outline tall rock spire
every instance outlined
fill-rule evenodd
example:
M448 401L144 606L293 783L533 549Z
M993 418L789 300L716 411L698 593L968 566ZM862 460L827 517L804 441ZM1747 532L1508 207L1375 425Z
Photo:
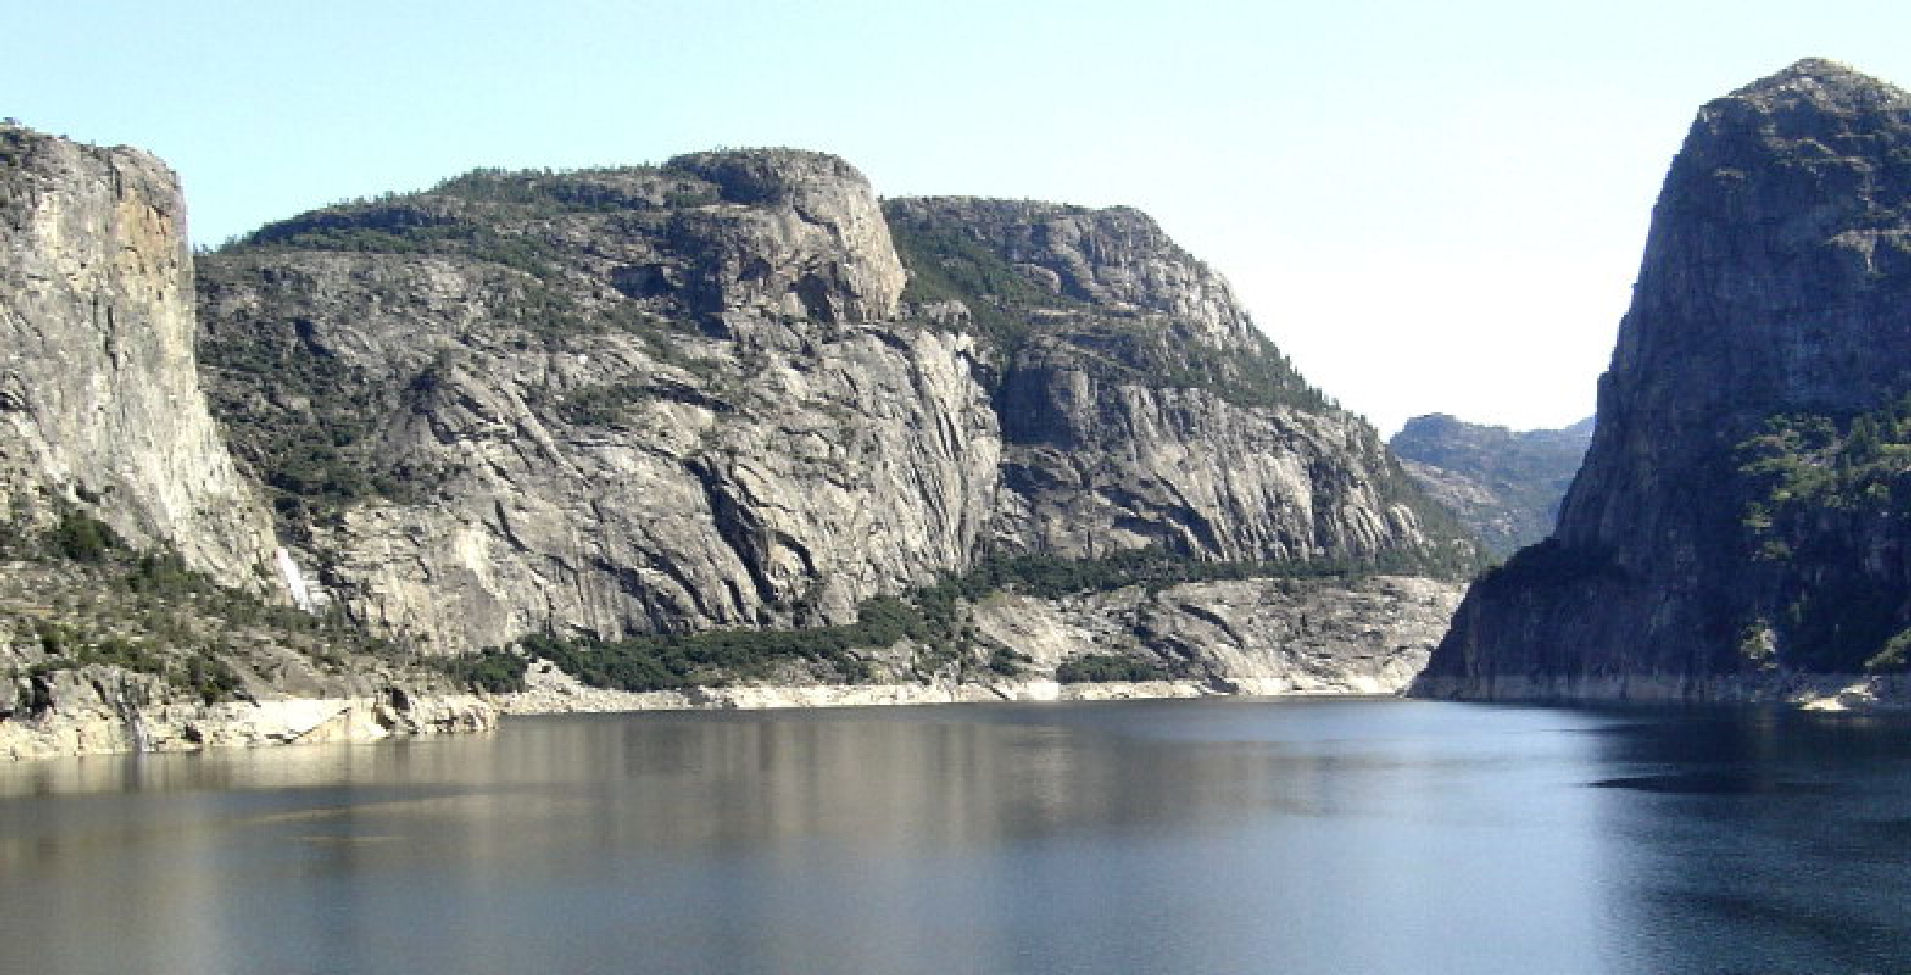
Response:
M1831 61L1808 59L1702 107L1658 200L1633 303L1624 320L1609 371L1600 380L1598 433L1563 508L1554 539L1521 554L1476 586L1420 685L1423 693L1477 696L1691 696L1707 693L1713 678L1787 667L1849 668L1866 658L1866 645L1900 626L1895 604L1836 655L1805 646L1795 623L1830 598L1812 581L1826 576L1796 552L1781 558L1759 533L1773 486L1747 451L1775 417L1821 417L1834 442L1856 415L1890 406L1911 389L1911 95ZM1889 603L1904 588L1903 570L1874 561L1880 569L1861 587ZM1836 529L1805 547L1814 553L1896 541L1850 537Z
M173 547L194 566L232 585L251 585L273 550L270 524L262 504L237 473L207 404L195 367L192 265L184 230L184 206L174 174L158 159L134 149L85 146L13 125L0 125L0 432L0 516L21 529L49 523L65 509L100 519L141 548Z

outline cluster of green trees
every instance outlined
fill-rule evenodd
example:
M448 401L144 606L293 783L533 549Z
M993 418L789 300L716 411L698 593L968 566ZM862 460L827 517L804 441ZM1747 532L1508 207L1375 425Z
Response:
M69 509L61 513L47 540L49 547L60 555L75 561L97 563L105 559L109 553L124 547L122 541L110 526L86 513Z
M1157 663L1122 654L1090 654L1066 660L1057 667L1056 678L1059 683L1116 682L1142 682L1168 679L1172 675Z
M487 647L476 653L426 658L426 663L447 675L458 685L487 693L497 694L518 692L525 689L525 675L528 669L528 660L525 655L494 647Z
M0 557L28 564L11 572L17 590L21 579L44 578L42 594L16 590L0 598L0 611L15 620L14 640L29 633L45 656L28 671L36 675L99 663L156 675L210 703L231 698L244 686L229 659L246 656L255 644L291 648L332 669L344 669L353 655L376 655L391 661L405 655L392 642L368 636L341 615L316 616L218 584L170 551L141 551L86 510L60 502L56 522L41 531L28 528L25 517L0 525Z
M911 274L902 298L916 304L958 300L969 307L975 326L985 338L1004 352L1013 352L1035 327L1027 313L1033 309L1085 310L1088 306L1081 300L1043 288L1013 266L970 228L950 223L910 218L893 210L888 214L892 239L898 255Z
M1789 553L1784 537L1799 518L1816 510L1851 511L1868 510L1884 515L1903 514L1911 497L1911 395L1892 406L1842 419L1822 414L1788 414L1770 418L1762 432L1739 445L1740 472L1751 477L1755 494L1745 507L1742 523L1766 543L1760 550L1767 558L1782 559Z
M410 502L423 499L450 473L391 462L377 441L376 432L396 407L396 396L339 356L315 349L292 321L269 321L245 332L201 343L199 357L212 410L226 426L228 444L236 459L266 487L269 499L282 523L300 527L356 501L375 496ZM273 397L261 396L260 389L275 389Z
M1778 635L1783 665L1813 671L1902 671L1911 665L1911 601L1905 598L1905 570L1900 559L1878 557L1879 552L1911 551L1911 395L1887 407L1850 416L1791 414L1771 418L1762 431L1738 446L1743 544L1764 583L1769 622Z
M97 664L160 676L173 686L185 689L207 704L230 700L243 688L243 682L225 660L206 648L183 648L183 652L170 653L155 649L153 638L115 633L91 634L77 625L42 620L35 623L35 631L46 657L28 669L29 676L40 676L63 670Z
M270 224L219 249L220 254L254 251L329 251L354 253L458 256L503 265L540 278L554 274L555 246L530 233L512 232L500 221L474 219L428 206L414 198L374 204L350 204L313 212Z
M721 187L683 168L668 164L602 168L513 170L480 168L437 184L429 194L509 207L516 215L545 218L568 214L607 214L702 207L722 201Z
M739 679L774 677L777 666L802 661L844 682L854 682L867 677L867 662L850 651L853 647L874 645L878 631L860 621L851 625L783 631L728 630L635 637L611 643L585 638L563 640L537 634L520 639L518 646L527 654L552 660L559 668L589 685L635 691L648 691L697 686L720 686Z
M27 511L29 500L17 495L13 501L16 510L14 519L0 523L0 559L38 561L58 559L88 564L100 564L127 550L126 544L111 527L82 508L65 501L54 503L55 520L51 527L39 530L30 527L32 520Z
M785 630L729 629L691 633L644 635L613 642L532 635L517 642L524 654L550 659L566 672L593 686L639 691L728 684L736 680L771 679L792 666L827 679L850 683L868 680L873 674L868 658L856 651L886 648L907 639L919 648L916 664L922 677L952 666L960 677L977 639L954 579L899 596L879 596L862 603L854 623ZM983 664L996 673L1015 673L1026 658L998 651Z
M621 425L626 409L653 397L647 386L625 383L574 389L566 392L561 400L555 403L554 410L566 423L582 426L610 427Z
M688 173L648 167L561 171L482 168L444 181L426 191L347 201L265 226L252 233L227 242L217 252L309 250L381 254L422 254L464 257L504 265L544 279L555 274L561 248L538 233L538 223L568 214L657 214L719 202L719 188Z
M1175 387L1207 389L1234 405L1252 408L1292 407L1311 412L1326 412L1339 409L1338 403L1305 381L1270 339L1257 331L1253 337L1257 349L1248 353L1226 352L1198 346L1162 350L1154 357L1162 366L1163 384ZM1164 341L1157 332L1155 342Z
M605 213L652 207L649 195L632 192L632 184L643 183L646 176L654 179L658 171L652 167L632 167L619 170L507 170L499 168L480 168L441 182L429 190L430 194L505 206L524 216L548 217L577 213ZM593 174L614 174L621 180L592 179Z

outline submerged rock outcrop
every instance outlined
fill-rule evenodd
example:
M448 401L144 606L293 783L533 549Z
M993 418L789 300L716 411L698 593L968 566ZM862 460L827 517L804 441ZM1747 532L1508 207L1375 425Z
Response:
M1911 389L1911 95L1838 64L1809 59L1704 106L1673 166L1657 205L1635 296L1600 390L1597 431L1550 540L1523 551L1474 587L1419 685L1420 693L1471 696L1703 697L1748 684L1782 685L1795 674L1900 668L1911 622L1911 536L1902 499L1911 496L1904 451L1911 440L1902 399Z

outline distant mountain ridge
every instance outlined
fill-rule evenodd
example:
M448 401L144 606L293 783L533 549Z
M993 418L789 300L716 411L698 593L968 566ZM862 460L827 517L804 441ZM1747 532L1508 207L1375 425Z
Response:
M1595 418L1589 417L1566 428L1513 431L1506 427L1471 424L1444 414L1431 414L1410 419L1388 443L1413 477L1437 501L1454 511L1479 537L1489 554L1503 558L1548 536L1553 530L1559 507L1591 441Z

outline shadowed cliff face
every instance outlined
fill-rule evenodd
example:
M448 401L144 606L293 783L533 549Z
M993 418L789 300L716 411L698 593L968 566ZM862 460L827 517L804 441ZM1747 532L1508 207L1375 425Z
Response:
M273 543L264 509L237 473L209 414L195 372L190 257L186 249L183 205L175 177L163 163L139 150L86 147L10 125L0 128L0 365L0 516L17 534L47 527L66 509L99 518L131 543L151 548L172 545L192 565L231 585L258 586L254 570L268 563Z
M1411 486L1369 427L1311 391L1247 319L1224 282L1137 212L962 199L878 201L859 173L836 158L781 149L685 156L658 167L557 174L473 172L427 192L319 211L276 224L201 264L200 315L208 384L242 461L267 485L284 531L333 597L382 632L413 635L432 648L466 649L543 631L614 638L643 633L851 622L866 598L963 572L983 558L1036 553L1089 558L1152 545L1201 561L1466 560L1471 548Z
M1781 668L1854 669L1889 635L1907 579L1899 552L1905 531L1894 514L1859 528L1848 519L1800 517L1791 539L1768 538L1769 507L1796 493L1775 481L1781 462L1760 460L1755 441L1779 426L1817 417L1835 441L1861 414L1889 407L1911 387L1911 97L1835 63L1811 59L1703 107L1658 199L1634 300L1600 389L1598 424L1588 456L1563 506L1555 539L1521 554L1476 586L1429 668L1423 691L1470 694L1624 694L1627 681L1694 692L1709 677ZM1868 565L1836 599L1892 602L1864 626L1885 636L1815 631L1811 619L1837 611L1823 585L1827 565ZM1793 447L1792 462L1807 468L1830 455Z

